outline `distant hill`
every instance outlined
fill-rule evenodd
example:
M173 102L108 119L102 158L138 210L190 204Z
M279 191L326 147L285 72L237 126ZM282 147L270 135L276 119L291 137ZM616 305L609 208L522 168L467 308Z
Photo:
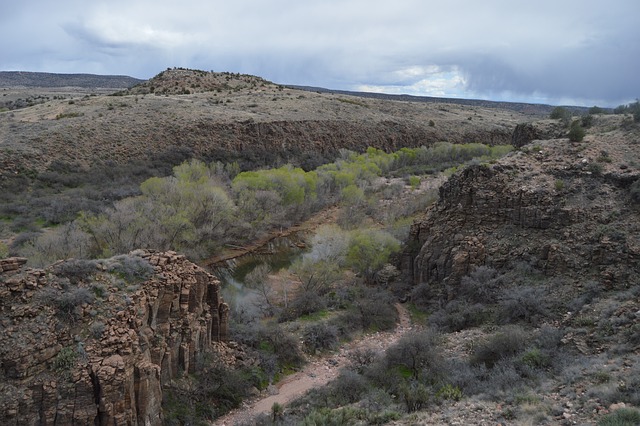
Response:
M464 105L492 108L501 108L516 111L527 114L537 114L546 115L550 113L555 106L543 104L538 104L515 102L495 101L475 99L453 98L408 95L406 94L392 94L325 89L327 88L293 85L286 85L288 87L300 90L322 93L340 94L367 98L396 101L422 102L429 103L442 103ZM585 114L588 110L588 107L572 106L565 107L575 115Z
M127 76L96 75L92 74L65 74L34 72L12 71L0 71L0 87L69 87L92 88L123 89L131 87L144 81L139 79Z

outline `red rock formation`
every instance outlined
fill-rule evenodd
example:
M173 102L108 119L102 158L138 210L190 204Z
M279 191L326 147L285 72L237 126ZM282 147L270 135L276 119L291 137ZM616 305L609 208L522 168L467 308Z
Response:
M182 373L194 372L199 358L213 343L227 340L228 308L219 295L219 283L213 276L174 252L156 253L139 251L129 255L145 259L154 267L155 273L142 284L127 284L106 269L105 263L95 262L97 271L75 288L62 277L54 275L54 267L45 270L19 269L24 262L20 259L9 259L1 261L0 286L0 406L0 425L40 424L47 425L87 424L108 425L162 425L162 386ZM76 295L77 288L93 290L96 295L93 301L82 301L71 314L50 301L55 294Z

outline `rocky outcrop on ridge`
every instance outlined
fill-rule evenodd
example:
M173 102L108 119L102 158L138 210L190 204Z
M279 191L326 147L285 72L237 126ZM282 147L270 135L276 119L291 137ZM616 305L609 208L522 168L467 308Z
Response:
M561 275L575 280L594 279L609 287L616 286L625 287L637 282L640 270L640 250L638 205L632 201L629 188L640 176L636 161L640 156L636 130L615 130L617 117L599 117L599 126L592 128L583 142L573 143L565 139L536 140L494 164L473 165L454 175L441 187L439 200L427 213L426 218L414 226L403 262L414 284L447 282L453 285L476 266L487 265L498 269L519 262L526 262L551 277Z
M85 424L100 425L159 425L163 422L161 408L163 386L181 374L195 372L200 356L228 338L228 307L221 298L219 281L204 270L174 252L137 252L101 261L74 261L60 262L43 270L23 268L24 259L5 259L0 262L0 397L0 422L4 425L43 424L54 425Z

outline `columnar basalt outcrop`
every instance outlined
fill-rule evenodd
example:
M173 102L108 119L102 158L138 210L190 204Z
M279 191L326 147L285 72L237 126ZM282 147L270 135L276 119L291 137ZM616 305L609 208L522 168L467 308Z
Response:
M413 283L456 283L480 264L498 268L524 262L550 276L561 274L578 282L587 278L596 279L607 286L626 286L636 281L640 258L638 234L637 207L631 200L629 191L630 183L640 178L637 172L626 165L630 155L638 150L634 143L624 144L625 140L618 140L615 146L604 138L591 140L583 144L572 144L562 139L536 141L494 164L469 166L451 177L440 189L439 200L428 211L424 219L414 225L403 258L402 269L408 272Z
M96 268L80 277L60 274L61 268L52 267L42 270L23 268L24 259L8 259L0 262L0 374L0 423L4 425L42 424L55 425L79 424L106 425L162 425L161 403L163 386L181 374L195 372L201 355L228 338L228 307L221 298L219 281L204 270L176 253L139 251L110 261L84 262ZM123 279L122 269L109 268L113 262L135 259L134 265L145 265L153 273L141 282Z

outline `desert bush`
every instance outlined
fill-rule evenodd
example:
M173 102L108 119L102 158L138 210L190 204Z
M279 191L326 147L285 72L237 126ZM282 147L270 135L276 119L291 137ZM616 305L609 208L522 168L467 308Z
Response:
M52 287L47 287L39 291L35 297L43 304L56 308L58 315L64 319L71 320L76 320L79 314L79 309L84 303L93 303L94 296L89 289L81 287L67 287L60 290Z
M212 420L239 406L251 385L243 376L243 371L228 368L222 365L207 362L205 365L201 365L196 374L173 381L164 391L162 404L166 425L183 425L187 424L200 425L208 424Z
M578 312L584 305L592 302L602 291L602 286L598 281L589 280L583 284L582 290L578 296L570 301L566 306L570 311L574 312Z
M104 323L100 321L98 321L93 323L90 327L90 331L93 337L97 339L100 339L106 327Z
M329 391L333 399L332 406L338 406L345 405L357 402L369 389L369 385L367 379L361 375L349 370L343 370L340 374L330 385L330 389Z
M640 422L640 410L633 408L622 408L617 410L602 417L598 422L598 426L637 426Z
M471 301L477 303L495 303L498 291L502 283L502 277L497 275L497 271L493 268L485 266L478 266L468 275L463 277L460 282L460 293Z
M387 330L393 328L396 324L398 313L392 303L395 299L388 291L374 288L361 287L358 292L359 296L355 301L352 308L357 314L358 322L361 326L361 329L366 331L373 330Z
M444 359L439 345L440 337L435 331L429 329L421 332L411 333L404 336L394 345L387 349L385 358L388 366L392 368L400 367L410 373L413 379L419 379L423 382L436 383L442 379L441 374L443 370Z
M410 380L412 381L402 383L399 389L399 394L406 406L407 412L411 413L422 409L435 400L431 389L423 384L415 380Z
M315 291L302 291L297 294L287 307L283 309L278 317L278 321L281 322L292 321L305 315L313 314L313 313L318 312L326 308L326 300Z
M338 344L338 331L336 327L325 322L321 322L319 323L311 324L306 327L303 333L303 346L306 352L313 354L319 351L335 349Z
M63 225L45 233L26 233L12 244L12 249L21 255L29 259L29 264L36 267L43 267L61 259L75 258L80 259L91 257L92 251L92 245L89 235L85 234L76 224L72 223Z
M458 401L462 399L463 395L462 391L458 386L454 386L450 384L446 384L441 387L435 394L436 398L447 400L451 400Z
M593 124L594 117L590 114L581 116L580 123L583 128L588 128L592 126Z
M417 307L424 308L430 305L434 300L437 296L438 293L434 285L429 283L421 283L411 289L410 298L411 302L415 304Z
M579 121L577 120L572 123L569 131L568 134L570 141L575 142L579 142L583 140L586 133L586 132Z
M521 355L520 360L523 364L529 367L534 368L545 368L551 366L551 359L549 355L543 352L538 348L533 348L526 351Z
M277 364L280 368L299 368L304 362L304 357L298 343L298 339L293 335L286 331L276 324L270 324L262 326L256 326L256 324L249 325L248 333L243 336L237 336L243 340L239 341L267 353L273 354L276 358Z
M119 255L100 261L105 265L107 272L114 274L129 284L139 283L148 279L154 272L154 267L144 258L134 255Z
M475 347L470 360L472 364L483 364L490 369L501 360L515 357L523 351L529 343L530 335L522 327L516 326L505 326L497 333Z
M428 319L430 325L444 331L453 332L480 325L487 321L491 317L491 313L486 309L485 305L478 303L469 303L463 300L453 300L440 309L434 312Z
M98 263L94 260L78 259L70 259L55 265L53 269L56 275L68 278L72 285L76 285L81 282L85 281L97 272Z
M553 119L559 119L563 121L567 121L570 119L571 115L569 111L565 108L559 106L554 108L550 114L550 118Z
M498 305L498 319L500 323L507 324L519 321L523 321L535 324L536 323L549 315L548 303L546 300L546 295L543 289L529 286L519 286L506 291L501 298Z
M0 241L0 259L4 259L4 258L8 257L9 253L9 248L4 242Z
M70 370L75 366L78 359L78 354L73 347L63 347L58 353L54 359L52 363L52 367L55 371L60 372L66 372Z
M345 426L358 423L357 422L367 418L361 410L351 407L343 407L338 409L318 408L314 410L305 417L300 424L302 426L317 426L321 425L332 426Z
M376 361L379 355L378 351L372 348L358 348L350 352L349 351L350 368L351 368L358 373L361 374L365 371L365 369Z

